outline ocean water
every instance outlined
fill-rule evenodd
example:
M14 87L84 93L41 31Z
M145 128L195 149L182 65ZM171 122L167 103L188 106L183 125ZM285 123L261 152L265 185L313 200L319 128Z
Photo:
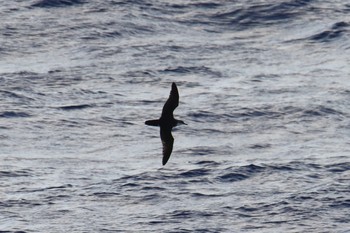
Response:
M346 1L288 0L235 1L97 0L13 0L0 3L0 232L289 232L350 232L350 15L350 4ZM145 126L143 121L159 117L173 82L177 82L181 101L174 115L188 124L174 129L174 150L167 164L162 167L162 148L158 128Z

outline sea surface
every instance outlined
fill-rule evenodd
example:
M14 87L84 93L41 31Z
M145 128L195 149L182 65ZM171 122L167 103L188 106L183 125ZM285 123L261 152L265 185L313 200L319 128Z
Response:
M2 0L0 6L0 233L123 232L313 232L350 232L350 1L288 0L233 1L223 0L148 0ZM188 124L173 129L174 150L167 164L162 166L162 148L158 128L146 126L143 121L158 118L170 92L172 82L176 82L180 95L180 104L173 114Z

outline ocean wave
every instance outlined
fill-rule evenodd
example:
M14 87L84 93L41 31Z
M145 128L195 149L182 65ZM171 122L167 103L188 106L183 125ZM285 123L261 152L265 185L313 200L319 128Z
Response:
M17 171L0 171L0 177L4 178L8 177L6 178L17 177L25 177L33 175L30 173L33 171L29 170L19 170Z
M183 218L200 217L205 217L214 216L212 215L217 213L211 213L208 211L202 211L184 210L176 210L169 214L173 217L178 218Z
M67 185L55 186L51 186L42 188L24 189L20 191L23 192L31 192L29 193L38 192L45 192L50 190L54 191L58 191L62 190L62 191L71 189L74 186L70 184L65 184Z
M126 22L120 21L122 22L116 22L114 21L96 25L84 25L86 26L80 29L85 29L89 31L83 35L80 39L87 40L96 40L105 39L128 38L136 35L140 36L141 35L150 35L155 32L155 27L148 25L143 25L140 23ZM112 54L110 50L103 53L104 57L108 52L108 54L115 55L121 51L119 48L114 52Z
M313 1L307 0L294 0L286 2L278 3L274 3L256 4L248 6L231 6L229 10L224 10L214 4L214 9L220 9L215 13L200 13L193 18L193 22L197 23L201 23L209 25L215 25L219 27L225 26L234 29L244 30L245 29L250 29L257 26L268 26L268 25L281 23L292 20L307 11L307 6Z
M334 173L341 173L345 172L350 171L350 162L346 162L342 163L338 163L330 164L325 166L328 171Z
M77 105L70 105L58 107L56 108L58 109L66 111L79 110L80 110L84 109L89 108L96 106L92 104L81 104Z
M214 9L219 7L223 5L222 4L214 2L202 2L194 3L188 2L190 3L172 3L168 5L169 7L179 9L183 9L192 8L196 9L200 8L209 9Z
M240 181L251 178L251 177L256 175L264 171L265 170L264 167L252 164L248 165L239 167L233 167L227 168L224 170L223 171L224 174L218 176L217 179L218 180L222 182L233 182Z
M315 42L330 42L338 39L344 36L345 33L349 32L349 26L350 24L343 21L333 24L332 27L329 29L327 29L321 32L311 36L307 38L309 40Z
M205 27L205 30L219 32L222 28L234 30L243 30L258 26L267 26L274 24L283 23L297 18L310 10L308 6L314 1L310 0L291 0L278 3L242 4L229 4L209 2L197 3L193 3L167 4L166 7L159 8L159 11L166 15L171 14L176 15L175 19L180 23L183 23L187 25L200 25ZM193 12L190 14L186 14L186 12Z
M0 230L0 233L26 233L28 232L24 231L19 230L18 232L18 230L14 231L8 231L4 230L6 231Z
M204 146L197 146L199 147L190 148L189 150L187 149L184 151L180 151L181 153L190 154L188 155L202 156L206 156L211 155L217 153L218 149L219 148L214 147Z
M79 5L85 2L86 1L78 0L42 0L37 2L33 4L32 3L32 7L50 8L53 7L61 7L70 6Z
M191 118L192 121L197 122L208 122L215 123L220 122L231 123L229 122L236 123L243 120L245 121L256 119L279 119L283 118L284 120L288 118L301 121L306 119L323 117L324 118L332 117L341 119L347 116L342 111L321 105L311 106L306 107L288 106L277 106L270 105L261 107L251 108L245 107L237 109L233 109L225 113L221 111L222 112L206 111L202 110L195 112L191 112L186 115Z
M28 101L30 100L34 100L34 99L29 97L22 94L17 93L12 91L0 90L0 94L6 98L11 98L18 99L22 101L24 100Z
M0 112L0 118L22 118L31 117L31 114L27 113L28 112L16 111L3 111L5 112Z
M176 67L169 67L159 72L162 73L171 73L179 75L189 74L187 73L206 75L216 77L221 77L222 75L220 72L216 71L215 71L211 68L204 66L180 66Z
M195 169L183 172L178 175L181 177L186 178L199 177L204 176L209 174L210 170L208 169L202 168L198 168L200 169Z

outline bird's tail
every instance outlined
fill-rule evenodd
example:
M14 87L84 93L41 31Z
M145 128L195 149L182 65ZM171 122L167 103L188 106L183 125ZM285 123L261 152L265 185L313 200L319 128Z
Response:
M159 120L149 120L145 122L146 125L155 126L159 126Z

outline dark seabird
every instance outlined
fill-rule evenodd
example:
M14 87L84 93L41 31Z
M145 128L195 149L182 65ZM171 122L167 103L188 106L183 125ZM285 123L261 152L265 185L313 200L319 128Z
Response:
M149 120L145 122L146 125L155 126L160 126L160 135L163 146L163 157L162 164L165 165L169 159L172 152L173 147L174 139L171 133L173 127L178 125L185 124L183 121L175 119L173 115L173 111L175 110L179 103L179 95L177 87L173 81L171 91L168 99L163 107L161 117L157 120Z

